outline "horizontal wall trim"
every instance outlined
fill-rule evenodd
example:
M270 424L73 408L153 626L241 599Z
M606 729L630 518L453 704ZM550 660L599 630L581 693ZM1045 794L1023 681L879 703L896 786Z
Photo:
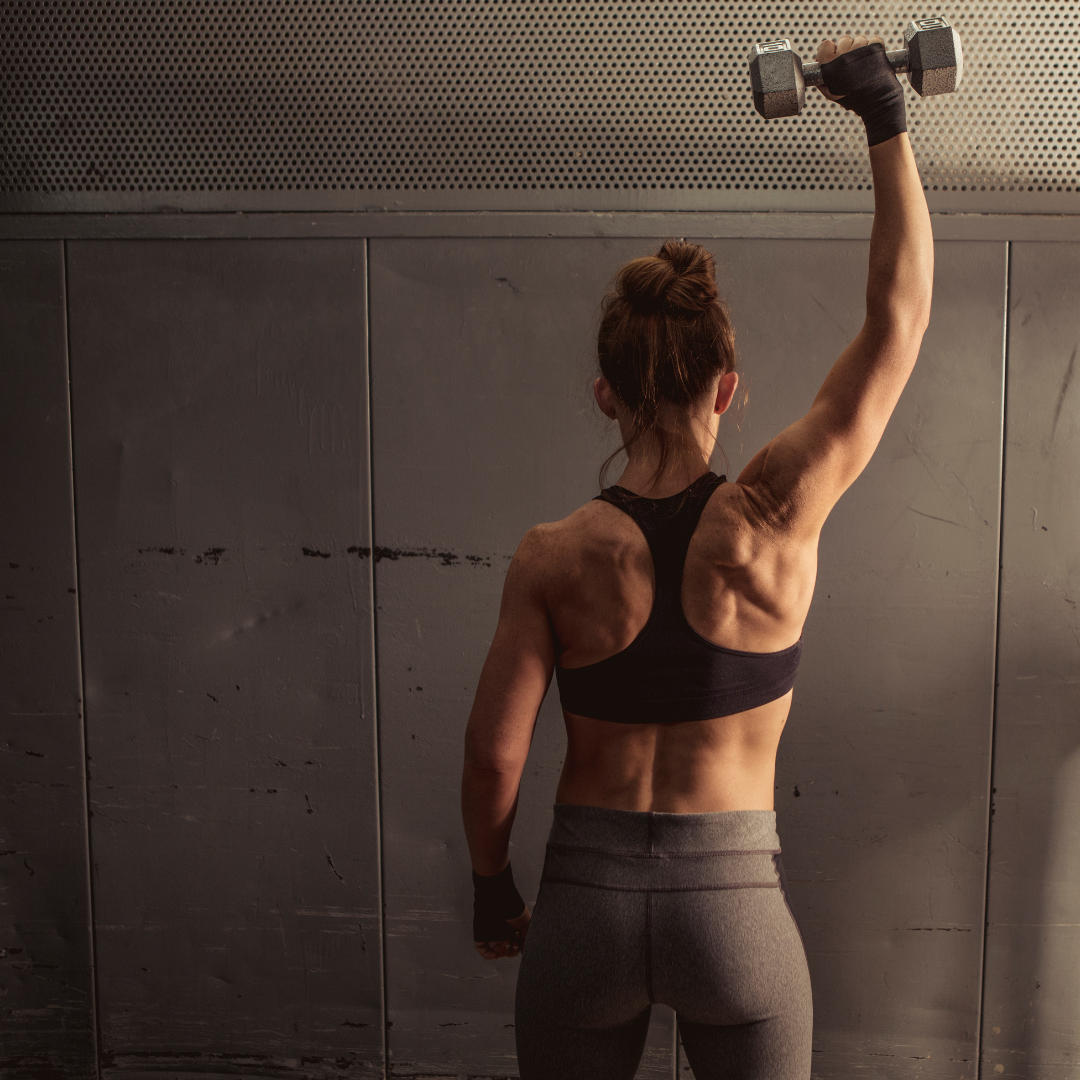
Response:
M690 236L702 238L868 239L874 215L867 213L781 212L337 212L320 213L282 212L274 213L114 214L0 214L0 239L378 238L521 237L639 237ZM1080 242L1080 215L989 214L933 213L934 236L943 240Z
M280 1080L284 1077L297 1076L301 1073L287 1067L278 1072L262 1072L250 1071L246 1068L241 1072L204 1072L188 1069L164 1066L158 1069L130 1069L123 1067L105 1067L101 1071L102 1080L236 1080L241 1077L245 1080ZM383 1076L382 1072L369 1071L358 1075L365 1075L373 1078Z

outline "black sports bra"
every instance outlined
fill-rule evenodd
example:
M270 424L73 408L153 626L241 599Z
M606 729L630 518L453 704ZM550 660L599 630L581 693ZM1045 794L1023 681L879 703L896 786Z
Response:
M767 653L742 652L713 644L693 630L682 611L681 590L684 564L690 541L707 501L726 477L707 472L682 493L662 499L650 499L613 485L596 497L624 511L638 524L647 539L654 563L655 591L650 617L636 638L622 651L597 663L577 668L555 667L562 706L568 713L622 723L664 723L708 719L738 713L776 700L793 688L802 649L802 640L782 651Z

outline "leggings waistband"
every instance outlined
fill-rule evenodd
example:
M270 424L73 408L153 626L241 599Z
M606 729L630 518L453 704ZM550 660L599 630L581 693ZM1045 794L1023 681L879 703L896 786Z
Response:
M698 814L679 814L629 811L556 803L542 880L622 891L682 891L781 887L775 856L780 854L774 811L735 811Z

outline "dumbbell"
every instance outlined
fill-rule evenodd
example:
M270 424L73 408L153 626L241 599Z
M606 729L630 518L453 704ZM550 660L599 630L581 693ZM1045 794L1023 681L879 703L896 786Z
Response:
M954 92L959 86L963 70L961 43L957 33L943 17L912 20L904 32L905 49L886 52L889 62L897 73L906 72L911 86L922 97ZM806 86L823 86L821 64L803 63L786 38L756 44L749 58L750 74L755 108L766 119L798 115L805 105Z

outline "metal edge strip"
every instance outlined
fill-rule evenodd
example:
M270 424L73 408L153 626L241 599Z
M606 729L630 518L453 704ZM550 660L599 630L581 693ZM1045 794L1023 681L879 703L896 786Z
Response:
M83 239L431 238L649 238L687 236L704 239L869 239L873 218L871 213L794 212L502 212L402 212L91 214L0 214L0 240ZM1080 242L1080 214L995 214L939 213L931 215L936 239L953 240Z

